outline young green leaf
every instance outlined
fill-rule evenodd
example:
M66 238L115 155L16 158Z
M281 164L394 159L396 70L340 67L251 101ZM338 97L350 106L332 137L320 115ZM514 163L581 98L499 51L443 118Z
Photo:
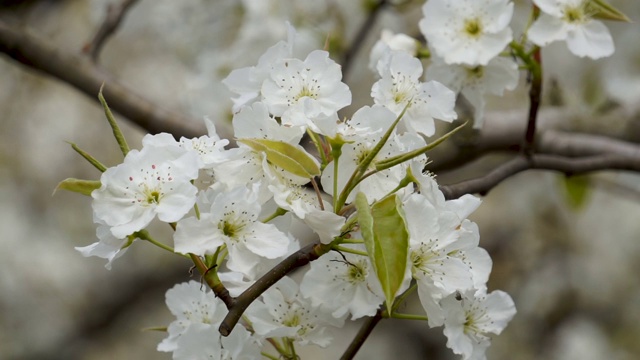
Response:
M238 139L238 141L257 151L265 152L268 161L274 165L278 166L291 173L300 177L311 178L321 174L320 169L316 160L301 147L280 141L264 139L248 138Z
M86 152L81 149L74 143L68 142L71 146L73 150L74 150L93 165L95 167L100 171L102 172L106 171L107 168L103 164Z
M366 248L375 271L384 292L388 309L392 308L395 296L403 283L407 262L409 237L401 207L400 199L394 194L387 197L377 202L370 207L364 194L359 192L356 197L356 206L358 210L358 219Z
M90 196L92 191L96 189L100 188L101 184L99 180L86 180L71 178L67 178L59 183L54 192L55 193L58 189L66 190L78 193L85 195Z
M109 123L111 127L115 138L124 156L126 156L130 149L123 134L118 125L103 95L102 91L103 85L100 89L98 96L99 100L103 107L106 116Z

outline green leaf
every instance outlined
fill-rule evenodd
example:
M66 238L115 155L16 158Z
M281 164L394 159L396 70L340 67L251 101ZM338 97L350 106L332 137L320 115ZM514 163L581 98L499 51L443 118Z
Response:
M130 149L123 134L120 129L110 109L107 104L105 99L102 93L102 87L105 85L103 84L100 89L98 96L99 100L103 107L105 114L113 132L113 134L124 156L126 156Z
M57 190L65 190L74 192L89 196L93 190L100 188L101 184L99 180L86 180L71 178L67 178L59 183L54 191L54 195Z
M397 155L380 161L375 163L376 171L381 171L410 160L427 152L433 149L439 145L464 127L469 122L466 122L461 125L455 128L434 141L427 145L421 148L402 154Z
M71 146L73 150L74 150L93 165L95 167L100 171L102 172L106 171L107 168L100 162L92 156L78 147L75 143L68 142Z
M566 201L570 208L576 211L582 210L587 204L591 194L591 184L589 176L579 175L581 176L573 176L569 177L565 176L562 177L562 183L564 190Z
M626 15L619 10L614 7L606 2L602 0L594 0L588 5L591 5L588 10L595 11L594 18L608 20L626 22L630 23L631 21Z
M358 212L358 220L368 254L385 295L387 307L390 313L395 296L401 286L404 279L407 263L409 235L406 226L400 200L395 194L388 196L369 207L366 196L360 191L356 197L356 205Z
M321 174L320 169L316 160L301 147L280 141L264 139L248 138L238 139L238 141L248 146L256 151L265 152L269 162L295 175L307 178L311 178Z

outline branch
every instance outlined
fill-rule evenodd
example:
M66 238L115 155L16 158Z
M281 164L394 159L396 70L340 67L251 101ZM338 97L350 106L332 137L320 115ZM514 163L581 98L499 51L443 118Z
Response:
M537 154L529 157L523 156L519 156L501 165L486 175L478 178L465 181L451 185L444 185L440 187L447 199L455 199L465 194L476 193L484 195L500 183L517 173L531 169L552 170L560 172L570 176L594 171L605 170L627 170L640 172L640 156L631 157L622 155L607 154L582 158L570 158L551 155Z
M106 12L106 16L104 21L94 36L91 42L85 45L82 50L86 54L88 54L93 61L97 61L100 52L105 42L117 29L121 23L129 8L139 0L124 0L118 5L108 4Z
M30 34L24 29L14 29L0 19L0 51L16 61L30 68L54 77L75 87L95 101L101 85L104 84L104 95L112 109L130 120L150 133L168 132L176 136L195 137L206 133L203 122L161 108L130 90L115 80L86 57L64 52L42 40Z
M219 328L220 333L224 336L228 336L231 332L249 305L263 293L282 278L295 269L305 265L312 261L317 259L330 250L330 246L315 242L304 247L291 255L277 265L236 298L228 313L222 322Z
M342 356L340 360L349 360L353 358L359 350L365 341L382 318L382 311L380 308L373 317L367 318L351 343Z
M361 48L376 20L381 11L387 4L387 0L380 0L372 6L366 19L359 29L355 38L344 54L341 62L343 77L346 78L350 70L352 64L357 54Z
M472 129L464 130L448 141L430 152L429 156L433 162L428 169L437 173L454 169L472 161L488 153L495 152L521 152L523 143L522 134L526 132L527 122L522 120L528 116L521 110L511 110L509 111L495 111L487 114L483 128L479 130ZM538 113L537 126L537 132L534 148L535 153L553 154L571 157L593 155L608 153L627 154L634 153L640 156L637 144L620 140L629 136L629 132L610 133L609 136L601 135L581 134L569 131L572 124L579 123L585 123L585 116L584 111L569 108L545 107ZM604 114L593 114L594 118L587 122L605 124L620 118L633 118L640 110L640 105L633 108L619 108ZM580 129L570 129L575 131Z

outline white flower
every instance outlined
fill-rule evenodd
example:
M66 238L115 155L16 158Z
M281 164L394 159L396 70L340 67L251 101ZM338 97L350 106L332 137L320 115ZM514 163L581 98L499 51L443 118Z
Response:
M341 254L330 252L310 264L310 268L304 276L300 286L301 293L306 297L310 298L314 306L321 306L330 311L335 318L341 318L350 313L353 320L366 316L373 316L385 299L374 271L368 257L347 253ZM364 251L364 246L350 246L351 248Z
M517 86L519 78L519 73L517 64L512 60L508 58L500 57L492 58L486 66L480 65L475 66L461 65L449 65L445 63L439 57L434 57L432 65L427 69L426 78L440 82L457 93L461 93L474 107L474 128L482 128L485 103L484 95L487 93L499 96L503 95L504 90L513 90Z
M331 60L327 51L316 50L310 53L304 61L297 59L283 59L274 65L269 78L263 82L262 91L263 101L274 116L281 116L283 124L309 127L316 132L320 130L314 123L315 119L337 118L337 111L351 103L351 93L347 85L341 82L342 75L340 65Z
M335 319L327 312L317 307L313 307L310 301L300 295L297 283L289 277L284 277L262 295L262 301L254 301L245 313L256 333L265 337L287 337L302 345L312 343L322 347L328 346L333 338L327 332L327 326L342 326L342 321Z
M92 192L94 217L111 228L111 233L117 238L122 238L146 227L157 215L160 220L166 222L175 222L183 217L195 203L197 190L190 182L198 176L199 160L196 154L176 146L153 146L155 136L147 135L143 140L144 147L141 151L131 150L120 165L108 169L101 175L101 187ZM165 134L158 137L171 135Z
M603 23L592 18L592 14L588 8L590 0L534 0L534 2L543 12L528 31L528 37L534 43L540 46L544 46L554 41L565 40L570 51L580 57L588 57L596 59L612 55L614 51L614 43L609 31Z
M232 359L254 359L259 357L260 349L259 344L243 326L236 326L228 337L222 337L217 329L227 312L224 303L209 290L203 290L203 286L197 282L192 281L176 285L166 293L166 302L169 309L176 318L168 327L169 336L158 345L158 351L173 352L173 359L179 360Z
M285 172L266 161L266 157L263 152L259 152L240 142L239 147L226 152L227 160L217 164L214 168L215 178L229 189L240 185L259 184L258 191L258 202L263 203L273 196L267 187L269 183L266 178L266 172L281 172L282 178L299 185L307 183L309 179L296 176ZM286 142L293 145L297 145L304 134L304 129L300 127L288 127L279 124L274 118L270 116L266 107L263 103L258 102L243 108L233 118L234 133L237 138L266 139Z
M419 22L420 29L432 49L449 64L460 63L470 65L486 65L491 59L499 54L512 39L512 31L508 26L513 13L513 4L508 0L429 0L423 7L424 18Z
M435 81L424 83L420 81L423 70L421 62L416 58L403 52L393 52L378 62L378 72L381 77L372 87L371 95L375 103L386 107L398 116L407 108L402 120L405 125L409 130L421 133L427 136L432 136L435 132L434 118L449 122L457 118L454 108L455 104L455 93L440 83Z
M208 169L212 169L214 165L222 162L226 160L228 156L224 149L225 146L229 144L229 140L225 139L220 139L216 131L215 126L210 119L205 119L205 123L208 130L208 135L205 135L198 138L181 138L179 144L180 146L189 151L193 151L198 154L201 164L201 168Z
M467 264L458 257L451 256L451 252L458 251L464 244L458 243L459 235L458 227L462 221L452 212L439 210L424 197L420 194L412 194L404 205L405 218L410 237L409 242L410 258L413 276L417 281L419 298L429 318L429 323L431 327L441 325L443 320L441 311L437 302L443 297L453 293L458 290L465 290L473 287L473 276Z
M384 57L388 53L394 51L402 51L412 56L416 56L419 43L417 40L405 34L399 33L400 34L395 34L391 31L387 29L383 29L380 38L373 47L370 54L369 68L373 71L376 71L378 61Z
M369 155L386 131L390 128L396 117L391 111L380 105L375 105L371 107L366 106L358 110L342 129L346 131L342 136L348 143L343 146L341 155L337 162L338 169L337 186L338 194L333 194L335 160L328 164L322 175L321 181L324 191L336 197L345 187L350 177L362 161ZM370 201L382 198L395 188L403 177L406 165L402 164L376 173L366 178L353 189L347 198L347 202L352 202L358 190L364 192ZM414 133L408 133L398 136L394 131L370 165L369 170L375 170L375 162L424 146L425 142L421 137Z
M495 291L487 295L484 291L468 291L452 294L441 301L441 306L445 313L444 334L448 337L447 345L454 353L462 355L464 360L486 360L485 352L490 343L489 333L499 335L516 313L515 306L512 299L507 293L500 291Z
M111 270L113 261L124 254L132 240L126 237L121 239L119 239L113 236L108 226L100 224L97 228L96 233L99 241L84 247L75 247L75 249L81 253L85 257L93 256L103 258L109 260L105 266L106 269Z
M252 274L262 258L274 259L286 255L289 245L289 238L272 224L264 224L258 219L261 209L256 193L241 185L229 191L216 193L212 192L213 199L210 209L201 209L200 218L192 217L181 220L178 224L174 235L175 251L182 253L193 253L201 256L214 253L219 246L226 245L229 255L227 266L229 269L247 274Z
M238 95L238 96L232 99L234 103L233 111L236 112L244 106L260 100L260 93L264 80L267 79L274 63L278 60L291 57L293 52L293 46L295 35L295 29L288 24L288 37L287 41L281 41L267 50L260 58L256 66L242 68L233 70L222 82L228 87L230 91Z

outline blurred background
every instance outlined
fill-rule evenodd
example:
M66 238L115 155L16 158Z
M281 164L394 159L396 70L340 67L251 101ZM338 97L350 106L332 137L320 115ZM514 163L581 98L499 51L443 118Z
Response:
M65 141L73 142L111 167L122 160L98 102L60 81L35 72L0 54L0 320L0 359L171 359L171 354L155 352L156 345L166 334L143 329L167 324L173 320L164 303L164 293L175 283L188 280L190 263L145 243L136 243L107 271L101 258L83 258L74 248L96 242L89 198L66 192L52 194L58 182L68 177L98 179L99 173L76 154ZM603 172L583 177L569 186L562 176L549 172L528 172L510 178L488 194L479 210L470 217L480 225L481 245L489 251L495 264L488 288L506 290L514 299L519 312L503 334L495 338L488 354L490 359L639 359L640 349L640 176L631 173ZM286 20L298 29L302 52L329 45L334 59L340 62L365 20L372 1L252 0L139 0L130 9L117 32L106 42L98 63L117 80L157 104L200 121L204 115L216 121L221 133L228 132L231 117L229 93L220 82L232 69L252 65L267 48L286 37ZM607 23L617 47L613 57L596 61L574 57L561 42L543 50L546 77L543 115L555 110L565 115L557 128L601 134L640 143L640 2L615 0L610 1L636 23ZM107 6L116 0L0 0L0 20L36 35L58 50L78 54L105 18ZM441 332L416 321L386 320L377 327L357 357L361 359L454 359ZM421 0L383 7L345 77L354 95L354 103L343 115L372 102L369 95L374 79L367 67L369 52L383 28L418 36ZM487 117L516 113L515 120L525 122L528 100L524 76L519 87L502 98L490 98ZM437 175L441 184L453 183L485 173L509 156L496 154ZM341 354L359 327L357 322L348 324L329 350L304 349L309 358L333 358ZM139 147L144 131L117 115L131 146ZM529 1L516 1L516 13L512 25L516 34L527 20ZM172 235L162 226L153 231L168 244Z

